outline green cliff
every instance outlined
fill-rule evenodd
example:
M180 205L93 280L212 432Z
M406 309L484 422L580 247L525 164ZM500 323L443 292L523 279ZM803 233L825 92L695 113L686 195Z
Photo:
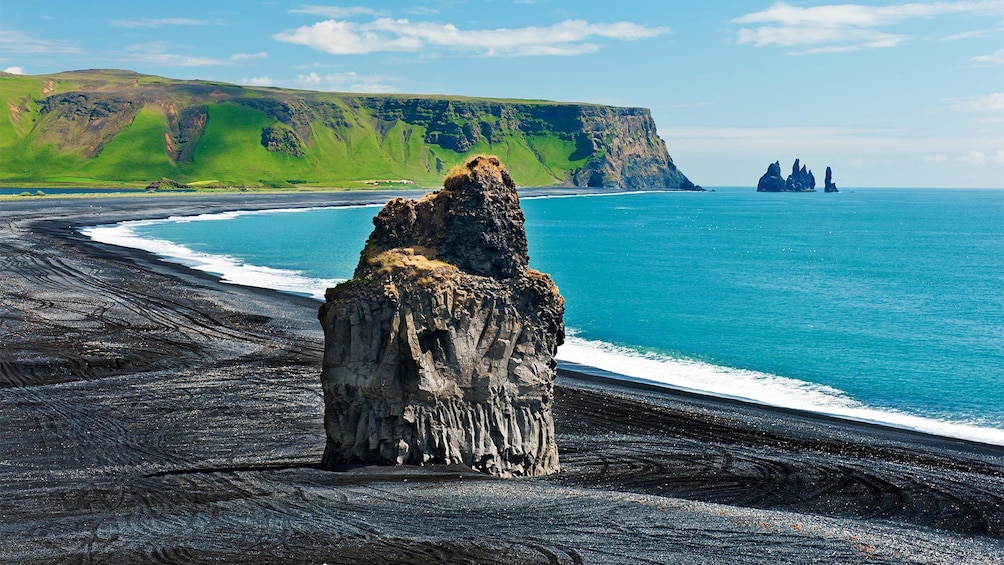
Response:
M520 186L579 186L696 188L674 165L647 109L538 101L485 99L449 96L365 95L248 87L202 80L185 81L114 70L89 70L36 76L0 75L0 185L142 185L164 177L187 183L236 186L364 186L364 181L405 179L421 186L438 186L448 169L473 153L499 154Z

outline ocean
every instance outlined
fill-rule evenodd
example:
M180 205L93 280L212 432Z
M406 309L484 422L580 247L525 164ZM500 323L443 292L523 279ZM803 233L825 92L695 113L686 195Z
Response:
M708 193L656 192L523 199L532 267L551 274L566 299L567 342L558 350L559 361L573 368L582 366L685 390L1004 445L1004 190L860 189L836 193L757 193L749 188L720 188ZM351 276L379 205L360 207L229 213L91 227L84 231L96 240L145 249L171 260L219 275L224 281L322 297L325 289Z

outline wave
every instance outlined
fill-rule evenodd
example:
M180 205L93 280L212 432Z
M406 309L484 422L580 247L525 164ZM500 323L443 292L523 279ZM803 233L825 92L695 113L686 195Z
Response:
M279 269L251 264L238 257L200 252L168 240L142 236L136 232L136 228L161 223L180 223L200 221L214 221L231 219L239 216L278 211L276 210L264 211L250 211L228 212L152 220L129 221L111 225L90 226L80 230L82 234L98 242L143 250L154 254L167 261L179 264L217 276L223 283L275 290L292 294L303 295L323 300L326 289L346 280L309 277L298 270ZM281 212L300 212L308 209L289 209Z
M749 402L769 406L799 410L846 419L995 445L1004 445L1004 429L982 426L977 423L943 420L920 416L893 409L872 407L855 400L843 391L827 386L756 371L725 367L703 362L677 358L569 335L556 355L558 361L601 370L606 377L661 385L672 389Z

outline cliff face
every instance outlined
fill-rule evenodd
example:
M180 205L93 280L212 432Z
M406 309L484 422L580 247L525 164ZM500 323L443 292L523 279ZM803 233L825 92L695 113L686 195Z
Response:
M572 181L575 186L595 186L614 187L623 186L633 188L656 187L676 188L683 190L704 190L694 184L677 168L669 154L663 141L656 133L656 125L648 109L628 108L592 107L581 116L582 128L589 140L594 158L572 174Z
M348 185L365 180L408 179L427 186L440 181L444 171L473 153L505 153L511 173L522 185L603 186L607 187L699 189L674 165L647 109L534 101L398 95L375 96L248 87L203 81L180 81L122 71L82 71L35 77L0 77L14 96L0 112L0 148L12 164L0 172L0 180L37 182L68 175L84 179L115 171L120 180L146 180L167 177L186 182L214 180L220 184L281 186L296 185Z
M542 475L559 470L551 409L556 347L563 342L563 300L549 277L528 268L527 243L514 182L496 158L477 157L447 178L444 189L417 201L398 199L389 202L374 220L374 227L352 280L330 289L318 314L325 334L325 354L321 379L325 398L326 468L356 462L398 465L431 463L462 464L498 476Z
M670 188L685 190L700 190L675 166L662 139L658 137L655 123L647 108L622 108L580 104L495 102L470 100L456 101L452 100L436 101L423 98L391 99L370 97L359 100L361 105L371 110L384 121L396 120L427 127L424 142L459 152L467 152L481 143L491 146L513 136L529 138L532 146L534 137L553 137L573 151L566 156L570 163L579 165L565 169L562 184L585 187Z

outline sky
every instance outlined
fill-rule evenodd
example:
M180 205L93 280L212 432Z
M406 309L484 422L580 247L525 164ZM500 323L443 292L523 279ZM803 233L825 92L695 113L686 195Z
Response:
M451 0L308 3L231 0L161 2L52 0L40 3L5 1L0 6L0 69L19 74L43 74L86 68L117 68L181 79L211 79L239 84L348 92L442 94L584 102L649 108L676 164L695 182L707 186L753 186L773 160L788 170L796 156L821 178L829 165L840 187L1004 187L1004 0L830 3L823 1L737 1Z

